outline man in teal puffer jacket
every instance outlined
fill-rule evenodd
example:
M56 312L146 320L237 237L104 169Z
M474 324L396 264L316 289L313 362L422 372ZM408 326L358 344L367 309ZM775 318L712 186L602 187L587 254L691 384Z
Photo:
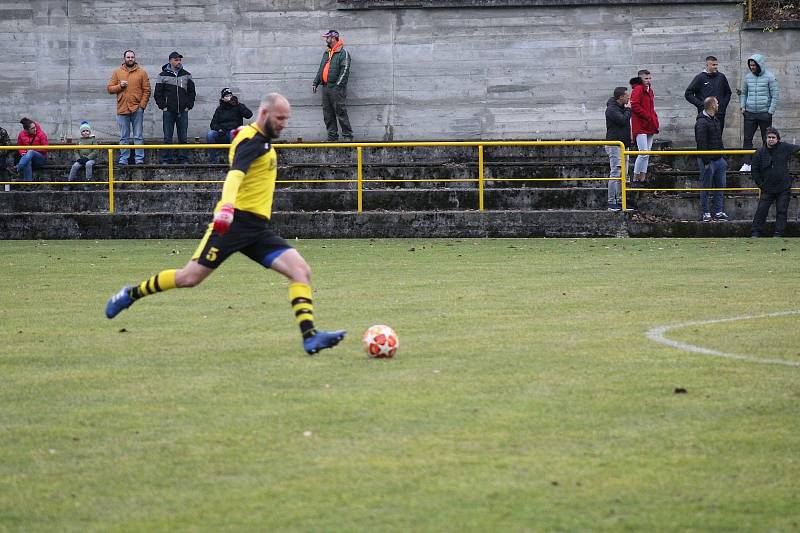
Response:
M766 131L772 124L772 118L779 100L779 88L777 80L774 74L766 69L764 57L760 54L754 54L749 57L747 62L749 70L743 81L740 101L742 112L744 116L744 129L743 150L753 149L753 137L757 129L761 130L762 143L766 144ZM751 172L751 156L747 155L739 172Z

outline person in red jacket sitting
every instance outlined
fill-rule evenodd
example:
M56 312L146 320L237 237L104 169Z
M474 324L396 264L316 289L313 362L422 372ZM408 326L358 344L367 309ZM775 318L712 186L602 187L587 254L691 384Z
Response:
M33 181L32 168L42 166L46 161L46 150L29 150L21 149L19 152L19 159L16 165L10 165L6 168L12 173L17 174L22 171L24 181ZM24 146L49 145L47 136L38 123L31 120L26 117L20 120L23 130L18 134L17 145Z
M654 93L651 86L652 76L648 70L643 69L638 71L638 77L630 79L632 90L630 101L632 112L631 124L632 140L636 143L638 150L651 150L654 136L659 132L659 122L654 106ZM649 155L640 155L635 159L633 181L645 181L649 159Z

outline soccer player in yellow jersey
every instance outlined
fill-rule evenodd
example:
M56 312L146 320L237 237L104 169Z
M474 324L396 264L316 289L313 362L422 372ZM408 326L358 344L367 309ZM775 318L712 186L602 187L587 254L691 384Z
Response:
M142 297L174 288L194 287L202 282L226 259L235 252L240 252L256 262L285 276L289 281L289 299L303 338L303 347L308 354L312 355L338 344L347 333L343 330L329 332L317 330L314 324L310 268L304 258L282 238L272 231L269 224L277 170L277 157L270 140L277 138L286 126L291 114L290 103L281 94L271 93L261 102L255 122L241 128L233 140L229 151L230 167L223 186L222 197L215 207L213 220L190 261L181 269L165 270L135 286L125 286L107 301L106 316L111 319Z

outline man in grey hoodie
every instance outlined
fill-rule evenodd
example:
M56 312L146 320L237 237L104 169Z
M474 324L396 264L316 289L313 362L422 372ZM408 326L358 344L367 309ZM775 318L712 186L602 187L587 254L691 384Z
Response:
M740 99L741 108L744 116L744 129L743 150L753 149L753 138L756 130L760 128L762 141L766 145L766 131L772 124L772 119L778 103L780 94L778 82L774 74L766 68L764 57L760 54L754 54L749 57L747 62L749 70L743 81ZM747 155L739 172L751 172L751 156Z

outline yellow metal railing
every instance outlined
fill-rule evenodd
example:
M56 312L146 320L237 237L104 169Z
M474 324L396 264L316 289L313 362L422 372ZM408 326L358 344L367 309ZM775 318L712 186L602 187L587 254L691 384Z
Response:
M621 172L619 178L599 177L537 178L493 178L489 181L516 182L564 181L602 181L619 179L621 184L622 209L627 211L627 192L736 191L759 191L757 187L705 188L628 188L626 178L628 170L626 162L627 156L650 155L664 156L735 155L753 154L756 150L718 150L702 151L680 150L651 150L647 151L627 150L622 142L603 140L559 141L437 141L415 142L375 142L273 144L277 150L319 148L356 149L356 179L312 180L276 180L279 184L302 183L357 183L357 213L363 212L364 183L396 183L419 182L431 183L446 182L477 183L478 193L478 211L484 211L485 174L484 148L495 146L616 146L620 148ZM364 179L363 174L363 149L386 147L393 148L418 147L477 147L477 178L438 179ZM151 144L147 145L91 145L92 149L106 150L109 162L107 181L80 182L84 184L108 185L109 212L114 213L114 194L116 186L128 184L200 184L223 183L224 179L216 180L120 180L115 178L114 164L114 151L122 149L228 149L230 144ZM0 150L77 150L82 145L49 145L45 146L0 146ZM0 185L68 185L74 183L67 181L25 182L21 181L0 181Z

